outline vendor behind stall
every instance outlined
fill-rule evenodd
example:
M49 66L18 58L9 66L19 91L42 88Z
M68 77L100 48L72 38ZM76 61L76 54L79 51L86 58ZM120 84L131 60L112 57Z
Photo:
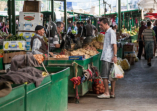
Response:
M56 48L52 51L55 52L60 53L61 51L60 45L62 42L62 37L61 32L63 31L64 27L64 23L62 22L56 22L57 28L57 35L55 36L53 40L53 44L55 47Z
M32 53L35 54L47 54L48 52L47 53L47 48L46 44L43 39L43 38L45 31L43 26L39 25L37 25L35 29L36 34L35 34L31 40L31 45Z
M88 20L87 23L86 27L85 25L86 31L86 39L84 39L84 45L85 45L91 42L93 37L93 35L94 29L96 33L97 31L97 30L95 26L91 24L91 20Z

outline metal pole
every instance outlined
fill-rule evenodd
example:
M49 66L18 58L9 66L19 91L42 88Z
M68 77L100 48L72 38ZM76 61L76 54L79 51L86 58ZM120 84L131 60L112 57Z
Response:
M81 13L80 15L80 22L81 20Z
M8 9L9 21L9 33L12 33L12 28L11 24L12 24L11 11L11 6L12 8L11 4L11 0L8 0Z
M54 20L54 0L51 0L51 18L53 22Z
M67 30L67 7L66 9L67 4L66 0L64 2L64 15L65 27L65 33Z
M100 0L99 1L99 17L100 15Z
M121 29L121 0L118 0L118 31L122 30Z
M74 11L73 14L73 23L75 20Z
M128 10L128 0L127 1L127 12Z
M124 15L124 11L123 14L123 25L125 25Z
M12 0L12 31L13 35L16 35L16 23L15 10L15 0Z

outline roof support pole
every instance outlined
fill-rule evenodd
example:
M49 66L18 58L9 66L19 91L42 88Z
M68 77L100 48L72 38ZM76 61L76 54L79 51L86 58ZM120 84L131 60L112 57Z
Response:
M122 30L121 29L121 0L118 0L118 31Z
M9 21L9 33L12 33L12 24L11 26L12 22L11 9L12 5L11 4L11 0L8 0L8 9Z
M12 0L12 34L15 35L16 35L16 23L15 10L15 0Z
M54 20L54 0L51 0L51 18L53 22Z
M67 1L65 0L64 1L64 15L65 27L65 33L67 30L67 7L66 9L67 5Z

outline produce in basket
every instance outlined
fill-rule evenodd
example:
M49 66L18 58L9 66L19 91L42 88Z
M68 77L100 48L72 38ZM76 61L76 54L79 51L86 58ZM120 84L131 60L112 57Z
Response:
M69 58L69 56L65 55L54 55L54 58Z
M40 65L44 60L44 56L41 54L37 54L33 55L34 57L38 62Z

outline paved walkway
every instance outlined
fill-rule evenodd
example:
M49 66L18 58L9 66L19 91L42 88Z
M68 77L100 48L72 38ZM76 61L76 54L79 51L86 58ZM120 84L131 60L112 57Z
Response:
M127 71L124 79L118 80L116 86L116 98L114 99L97 99L96 96L90 96L86 95L86 96L80 98L80 102L79 104L71 103L68 104L68 111L157 111L157 59L153 59L152 63L152 67L148 67L145 60L140 60L139 62L135 63L135 65L131 67L131 70Z

